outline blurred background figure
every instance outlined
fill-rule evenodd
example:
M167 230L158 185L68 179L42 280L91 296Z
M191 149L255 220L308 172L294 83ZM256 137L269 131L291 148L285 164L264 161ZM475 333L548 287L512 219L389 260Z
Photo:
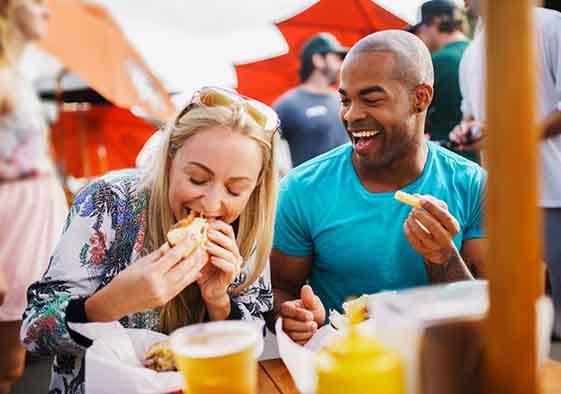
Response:
M431 139L473 161L479 161L477 152L455 150L448 137L449 132L462 120L461 105L462 98L459 83L459 67L462 56L469 43L468 38L464 32L464 18L461 11L456 4L448 0L431 0L424 3L420 8L421 16L421 22L409 30L425 42L431 52L435 75L434 96L427 116L426 132Z
M561 335L561 242L561 168L561 12L537 7L534 11L534 21L538 64L536 71L538 86L536 109L541 125L540 164L539 162L541 192L539 198L539 206L543 209L544 223L544 251L552 297L555 305L556 319L554 330L558 340ZM460 66L460 83L463 99L462 105L463 119L454 129L449 138L462 150L477 150L482 148L484 144L486 112L485 103L485 19L481 18L481 26L469 47L466 50ZM468 11L475 15L480 15L482 0L465 0Z
M334 36L328 33L320 33L307 40L300 54L301 65L299 73L301 84L282 95L274 104L274 108L277 112L281 121L282 136L288 143L291 152L292 164L296 166L308 160L348 141L347 135L339 117L340 100L332 85L337 83L340 66L347 50L337 40Z
M27 43L38 39L43 35L49 14L43 0L0 0L0 202L0 222L2 226L0 233L0 275L4 277L6 285L6 293L0 309L0 347L2 354L0 358L0 394L9 393L14 382L21 376L24 366L25 352L19 341L21 317L26 305L26 291L29 284L40 278L47 266L49 256L56 240L60 234L67 211L66 200L54 172L54 167L49 157L47 128L42 115L39 102L31 86L19 69L19 62Z

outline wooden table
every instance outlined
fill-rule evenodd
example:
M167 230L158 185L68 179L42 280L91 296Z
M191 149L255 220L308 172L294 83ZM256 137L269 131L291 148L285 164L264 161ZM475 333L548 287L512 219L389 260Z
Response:
M290 374L281 359L274 359L259 362L258 381L258 394L297 394L298 392ZM540 377L542 384L542 394L561 394L561 363L553 360L548 360L544 365L540 373Z
M258 394L295 394L299 393L289 372L281 359L273 359L259 362L258 377Z

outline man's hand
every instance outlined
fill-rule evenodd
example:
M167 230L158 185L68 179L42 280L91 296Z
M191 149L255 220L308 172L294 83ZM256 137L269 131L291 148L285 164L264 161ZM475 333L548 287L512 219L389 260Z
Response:
M326 314L325 309L319 297L315 295L312 289L309 285L304 285L301 290L299 299L284 302L281 306L280 315L283 319L283 330L296 342L302 345L306 343L324 323Z
M424 257L427 262L435 264L443 264L447 262L452 254L457 251L452 239L458 234L460 228L458 222L449 212L446 203L431 196L420 196L423 209L414 208L404 224L405 235L415 250Z
M428 276L432 283L474 279L472 275L453 242L453 238L458 234L460 228L456 219L449 213L446 203L431 196L421 196L422 209L414 208L404 224L405 235L415 250L423 256Z
M449 134L449 140L453 143L455 148L459 151L476 151L483 148L483 141L485 134L485 127L483 124L472 119L467 120L462 120ZM478 129L480 133L475 133L473 132Z

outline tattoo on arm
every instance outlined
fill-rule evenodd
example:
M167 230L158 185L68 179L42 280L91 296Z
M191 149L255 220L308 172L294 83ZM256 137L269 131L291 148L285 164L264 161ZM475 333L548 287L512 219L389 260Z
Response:
M425 260L425 267L431 283L440 283L464 280L471 280L475 279L458 251L455 249L447 262L442 264L437 264L429 262Z

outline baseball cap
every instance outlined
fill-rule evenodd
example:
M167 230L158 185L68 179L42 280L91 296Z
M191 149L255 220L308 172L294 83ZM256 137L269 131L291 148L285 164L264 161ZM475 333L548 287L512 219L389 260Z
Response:
M448 16L452 19L457 19L459 9L452 1L448 0L430 0L424 3L423 3L420 10L421 14L421 20L419 25L424 24L430 24L434 17Z
M300 53L300 58L303 60L310 59L314 53L318 53L322 54L331 53L335 53L340 55L345 56L349 49L342 46L338 40L332 34L323 32L313 36L305 43Z

